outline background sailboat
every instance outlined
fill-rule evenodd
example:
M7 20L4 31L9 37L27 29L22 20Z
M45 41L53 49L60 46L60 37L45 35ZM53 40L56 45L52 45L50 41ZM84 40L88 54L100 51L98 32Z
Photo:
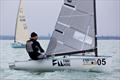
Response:
M16 22L15 32L14 43L12 43L12 47L15 48L24 48L25 46L26 41L29 39L28 29L27 28L26 21L24 13L23 0L20 0L18 12Z

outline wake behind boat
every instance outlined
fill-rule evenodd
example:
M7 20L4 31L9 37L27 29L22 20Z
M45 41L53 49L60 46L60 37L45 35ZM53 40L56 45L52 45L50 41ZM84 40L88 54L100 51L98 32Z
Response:
M26 21L24 13L23 0L20 0L20 2L18 12L16 21L15 32L14 43L13 43L10 45L14 48L25 48L25 44L28 39L29 39L29 35L27 29Z
M19 61L11 63L9 67L13 69L19 70L38 71L47 71L66 70L91 70L93 69L102 71L102 69L108 68L110 62L111 57L109 56L99 56L98 54L97 37L96 39L97 32L96 13L96 4L95 0L65 0L61 10L60 14L56 23L55 29L50 40L47 50L45 54L47 56L45 59L35 60ZM88 55L89 53L89 57Z

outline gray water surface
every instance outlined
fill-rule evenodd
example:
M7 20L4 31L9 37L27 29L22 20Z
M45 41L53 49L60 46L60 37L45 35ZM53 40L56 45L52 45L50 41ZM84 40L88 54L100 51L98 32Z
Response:
M120 62L120 40L104 40L98 41L99 53L101 55L107 55L112 56L112 59L111 70L109 70L109 69L105 71L107 72L94 72L80 71L63 71L47 72L32 72L16 70L10 70L9 68L9 64L7 63L14 62L16 60L25 60L29 59L29 56L27 54L25 49L17 49L11 48L11 46L10 44L14 41L8 40L0 40L0 80L120 80ZM40 41L41 44L44 49L46 49L49 41L45 40L47 41ZM107 71L111 71L109 72L108 73Z

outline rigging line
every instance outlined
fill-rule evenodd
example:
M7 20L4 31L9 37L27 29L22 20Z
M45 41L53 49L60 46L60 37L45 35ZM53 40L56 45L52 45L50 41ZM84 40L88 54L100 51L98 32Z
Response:
M73 27L69 27L74 30L75 30L84 34L84 32L80 31L77 29ZM72 10L70 18L71 16L72 18L72 14L75 12L73 11ZM72 22L72 19L70 19L70 26ZM90 14L85 14L88 15ZM76 9L76 11L77 11L77 10Z
M75 48L63 43L62 45L66 46L74 50L78 50L77 51L79 50ZM59 50L61 50L60 48Z
M73 27L70 27L70 28L83 34L85 33Z
M77 9L76 10L76 11L87 14L92 16L93 14L94 13L91 14L87 12Z
M81 49L82 50L85 44L85 41L88 34L91 26L90 25L91 20L92 16L89 20L89 22L86 35L85 36L83 42Z
M62 42L62 45L64 45L74 50L78 50L77 51L79 50L66 44L65 45L63 41L61 41L59 42L58 40L58 42L61 44L60 42Z
M79 50L66 44L62 44L64 45L76 50Z

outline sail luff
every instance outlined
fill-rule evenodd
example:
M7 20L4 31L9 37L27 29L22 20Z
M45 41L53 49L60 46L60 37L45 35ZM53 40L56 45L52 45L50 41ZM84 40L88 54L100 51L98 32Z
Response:
M14 42L16 42L16 31L17 33L16 29L17 31L17 26L19 14L21 4L21 0L20 0L18 8L17 17L16 19L15 30Z

